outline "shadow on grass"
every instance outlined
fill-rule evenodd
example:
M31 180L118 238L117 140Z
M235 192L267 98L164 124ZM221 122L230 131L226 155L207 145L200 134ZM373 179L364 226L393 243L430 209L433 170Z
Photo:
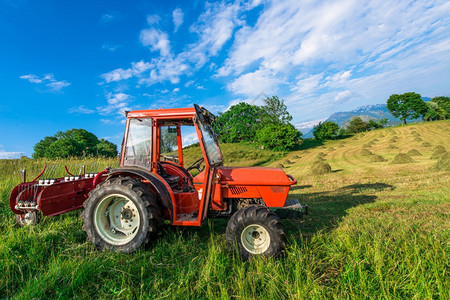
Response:
M300 202L309 206L309 215L302 220L286 220L284 223L288 234L298 236L298 232L301 230L302 234L307 238L311 237L315 233L320 230L331 230L336 227L338 222L347 214L347 210L358 205L375 202L378 197L373 194L387 189L392 190L396 187L380 182L376 183L362 184L354 184L342 187L332 191L328 191L320 192L299 194Z

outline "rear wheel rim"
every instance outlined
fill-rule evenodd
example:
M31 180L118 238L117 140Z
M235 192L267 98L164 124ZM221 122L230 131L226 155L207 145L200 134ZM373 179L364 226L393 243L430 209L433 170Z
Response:
M107 243L114 245L123 245L133 240L138 233L141 221L139 211L135 203L125 196L118 194L112 194L101 199L94 210L94 225L97 232Z
M262 226L258 224L252 224L245 227L241 234L241 244L249 253L254 254L261 254L265 252L269 248L270 244L270 236L267 230Z

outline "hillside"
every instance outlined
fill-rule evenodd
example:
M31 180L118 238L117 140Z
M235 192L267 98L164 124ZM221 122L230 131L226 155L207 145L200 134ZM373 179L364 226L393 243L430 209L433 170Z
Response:
M298 184L291 189L289 196L309 205L310 214L301 220L284 221L288 236L288 248L284 258L267 260L257 259L244 264L226 250L225 241L226 218L209 220L200 228L166 227L152 246L132 255L96 251L86 238L78 211L56 217L44 217L40 226L18 229L8 206L9 191L20 180L12 171L27 163L35 173L42 161L20 160L0 161L0 213L2 217L0 224L0 268L3 272L0 282L0 298L112 298L227 299L232 298L255 299L328 299L332 298L445 299L450 293L448 282L449 271L450 209L450 171L436 169L435 147L440 145L450 151L450 121L439 121L371 131L343 140L332 141L307 149L291 152L284 156L249 145L221 145L228 165L263 165L281 168L298 179ZM319 153L331 167L331 172L323 175L313 175L311 168ZM411 163L392 164L397 154L414 150L418 150ZM379 154L385 161L371 162ZM112 161L101 161L102 166ZM444 166L444 158L439 166Z

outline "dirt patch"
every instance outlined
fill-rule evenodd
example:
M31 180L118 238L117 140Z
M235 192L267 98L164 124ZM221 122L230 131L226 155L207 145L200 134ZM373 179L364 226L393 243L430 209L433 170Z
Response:
M373 155L373 154L370 150L366 149L362 149L360 152L360 155L367 156Z
M423 147L431 147L432 145L428 142L424 142L420 145Z
M391 164L402 164L413 163L414 161L408 154L402 153L400 153L396 155L392 161Z
M372 155L370 158L370 162L381 162L388 161L380 155Z
M431 159L440 159L443 155L447 153L448 152L444 149L439 149L437 150L432 154Z
M410 156L420 156L422 155L419 151L415 149L412 149L410 150L406 153Z
M450 156L448 152L444 154L441 157L433 167L435 169L441 171L450 171Z
M322 162L317 162L312 166L311 171L313 175L320 175L324 174L332 172L331 171L331 167L328 163Z

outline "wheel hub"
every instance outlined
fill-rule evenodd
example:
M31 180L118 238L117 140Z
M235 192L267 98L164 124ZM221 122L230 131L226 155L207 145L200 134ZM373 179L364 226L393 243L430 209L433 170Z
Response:
M241 243L244 248L249 252L253 254L261 254L265 252L269 248L270 244L270 235L268 231L262 226L258 224L253 224L245 227L241 234Z
M121 215L124 220L131 220L133 216L133 214L132 210L128 208L123 208L122 206L122 210Z
M94 225L99 235L101 235L104 240L113 245L122 245L127 243L133 239L137 235L140 223L140 218L136 204L127 197L123 195L115 194L106 197L99 201L94 213L95 214Z

